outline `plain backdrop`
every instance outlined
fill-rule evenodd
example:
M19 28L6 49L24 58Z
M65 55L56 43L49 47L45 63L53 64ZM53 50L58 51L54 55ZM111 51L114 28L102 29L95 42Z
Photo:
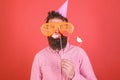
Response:
M66 1L64 0L0 0L0 80L30 80L30 76L31 68L34 57L36 53L45 47L48 46L47 39L46 37L41 34L40 30L41 24L45 23L45 19L47 15L47 12L51 10L56 10ZM68 18L71 23L75 26L75 28L74 32L69 39L70 43L77 45L83 48L87 53L89 57L95 73L98 79L99 80L120 80L120 27L120 4L119 6L120 1L118 0L69 0L68 11ZM77 36L81 37L84 43L80 44L75 40Z

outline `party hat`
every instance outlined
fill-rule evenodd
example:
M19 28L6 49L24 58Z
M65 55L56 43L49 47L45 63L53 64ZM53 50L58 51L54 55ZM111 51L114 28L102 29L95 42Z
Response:
M67 17L67 10L68 4L68 0L66 0L62 6L56 11L59 12L62 16Z

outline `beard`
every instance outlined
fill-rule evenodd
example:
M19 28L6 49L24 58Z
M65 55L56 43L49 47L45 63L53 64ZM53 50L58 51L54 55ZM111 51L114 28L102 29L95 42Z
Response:
M54 39L53 37L49 36L48 38L48 42L50 46L53 50L61 50L62 47L62 49L66 47L67 41L67 37L61 34L61 38L58 38ZM62 45L61 46L61 44L62 44Z

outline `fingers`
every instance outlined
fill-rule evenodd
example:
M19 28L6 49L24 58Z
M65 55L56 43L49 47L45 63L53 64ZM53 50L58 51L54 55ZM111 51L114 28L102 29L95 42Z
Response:
M62 62L62 68L69 71L70 70L73 68L73 63L70 61L66 59L63 59Z
M64 64L73 65L73 64L70 60L66 59L62 59L62 63Z
M69 60L65 59L63 59L61 65L63 73L64 72L65 72L68 78L72 78L73 77L75 72L74 69L73 63Z

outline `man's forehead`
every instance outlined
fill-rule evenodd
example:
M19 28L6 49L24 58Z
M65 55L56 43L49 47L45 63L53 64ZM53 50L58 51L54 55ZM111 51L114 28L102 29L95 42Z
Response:
M50 19L49 22L63 22L63 20L58 18L52 18L54 19Z

